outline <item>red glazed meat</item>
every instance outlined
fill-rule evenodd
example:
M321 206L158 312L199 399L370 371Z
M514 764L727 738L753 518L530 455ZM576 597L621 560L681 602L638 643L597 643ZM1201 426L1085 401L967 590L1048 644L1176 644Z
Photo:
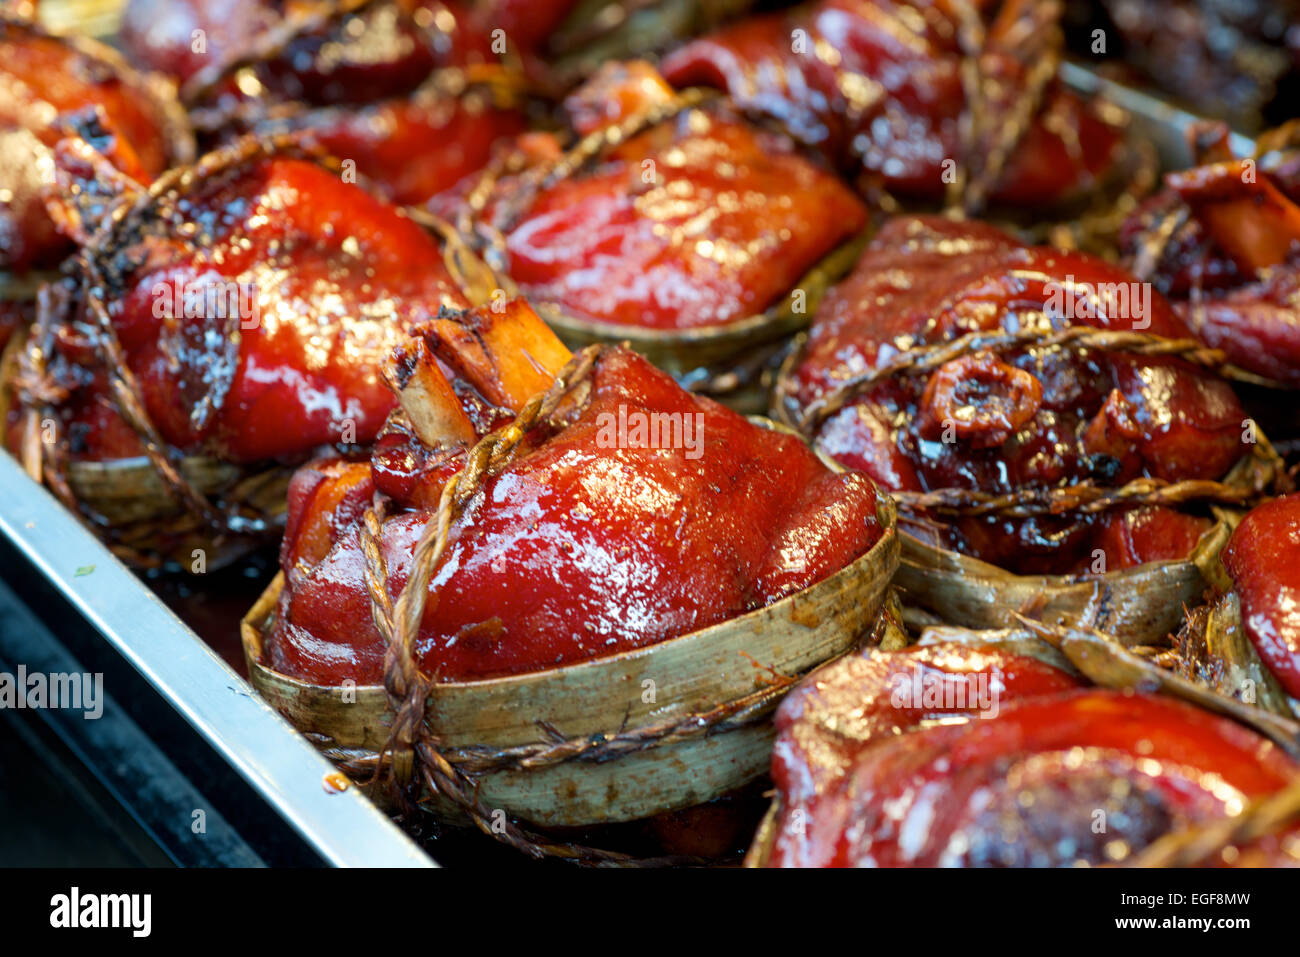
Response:
M371 0L361 3L300 3L272 20L273 29L244 34L218 59L213 59L181 89L195 104L266 97L318 105L353 104L409 94L435 69L494 61L487 38L467 20L456 5L431 0ZM205 2L196 6L196 16L224 23L225 9ZM229 73L230 64L248 61L247 72L236 83ZM225 81L208 86L225 74Z
M1048 55L1039 47L1055 28L1033 22L1038 13L1021 3L1008 3L991 26L977 62L989 88L980 109L993 117L977 146L963 148L958 122L968 105L963 84L959 21L952 4L882 0L823 0L790 12L756 16L689 44L665 58L662 72L677 87L704 85L722 88L743 108L770 114L806 142L818 146L846 169L859 168L892 191L925 198L943 197L954 161L974 171L995 152L994 138L1012 125L1013 103L1023 92L1030 70ZM1051 82L1036 114L998 176L991 197L1006 204L1034 205L1066 199L1091 186L1114 160L1120 133L1091 107Z
M438 244L414 223L332 171L305 160L277 156L239 163L201 179L201 185L176 200L169 200L121 245L98 253L111 293L106 306L129 367L139 381L145 409L164 440L179 449L237 462L299 457L321 444L369 442L377 433L394 402L379 373L383 361L412 325L465 302L446 269ZM64 329L50 371L71 391L65 406L74 454L97 459L139 454L133 435L105 405L102 379L88 379L85 369L97 366L91 343Z
M1272 169L1261 168L1254 160L1233 159L1227 151L1226 127L1201 128L1206 164L1166 176L1167 189L1146 203L1125 225L1121 245L1132 263L1149 256L1148 247L1160 247L1151 272L1152 281L1170 296L1189 329L1206 344L1224 351L1236 366L1291 387L1300 386L1300 205L1300 171L1293 160ZM1187 216L1166 242L1158 245L1152 236L1168 218L1182 212Z
M135 61L184 81L208 64L220 62L246 49L258 35L281 21L281 4L257 0L129 0L125 7L120 34L122 46Z
M782 804L791 811L803 809L807 819L814 803L836 785L866 747L915 728L925 722L981 714L992 715L1021 698L1057 693L1082 686L1081 680L1040 660L994 648L942 642L889 653L874 648L812 673L789 693L776 718L780 733L773 755L773 778L780 784Z
M837 179L800 155L786 138L755 128L722 109L691 109L617 144L575 174L532 190L530 176L502 180L485 217L504 234L505 267L525 295L578 318L659 329L686 329L720 325L760 313L789 293L806 271L865 225L866 209ZM634 66L606 69L568 101L571 115L584 135L664 104L671 94L651 70Z
M1256 507L1242 520L1222 556L1241 601L1243 622L1247 634L1262 660L1291 696L1300 698L1300 494L1293 494Z
M472 91L460 96L442 96L430 91L359 108L325 109L301 114L282 127L305 131L304 142L322 146L329 154L354 162L356 172L386 198L399 205L421 205L447 191L488 164L498 143L525 130L527 123L521 110L495 105L489 95Z
M416 49L422 28L435 56L444 64L454 60L449 51L490 52L492 30L503 30L504 54L533 54L568 14L577 0L478 0L472 4L444 3L433 0L400 0L394 3L369 2L360 6L373 36L340 62L337 49L330 53L331 62L390 63L403 59L432 61L426 51ZM325 11L334 4L312 0L128 0L121 32L123 45L136 61L186 80L208 65L224 63L248 51L271 30L283 29L287 20ZM319 75L329 72L324 60L317 67Z
M104 137L110 160L125 174L146 184L174 160L159 102L144 87L141 79L111 58L111 52L49 36L22 20L0 14L0 270L20 271L53 267L72 246L56 229L44 207L44 193L53 186L52 148L73 126L94 125Z
M867 551L881 537L874 486L861 475L832 473L795 437L760 428L713 401L690 395L636 354L612 347L596 361L587 398L558 424L533 430L513 462L488 477L450 533L449 546L434 570L416 651L423 671L449 681L533 671L621 652L700 629L769 604L831 575ZM299 472L291 492L289 528L281 558L287 581L269 648L271 665L278 671L320 684L381 683L384 643L372 623L358 519L376 488L394 499L381 538L393 598L409 577L414 545L435 513L442 485L464 462L465 437L438 452L399 429L381 439L369 470L357 465L320 464ZM453 386L466 416L499 402L486 399L482 378L469 390L461 369ZM651 418L681 422L675 443L634 431ZM459 319L477 337L488 310ZM487 414L468 429L468 441L501 418ZM530 367L555 368L530 344ZM497 391L513 407L525 388Z
M976 353L951 360L928 375L894 376L874 385L815 427L818 445L846 466L861 469L886 488L910 491L956 488L1002 493L1090 481L1111 487L1144 475L1166 480L1220 478L1243 453L1243 411L1228 384L1179 358L1060 348ZM976 330L1060 329L1074 324L1184 339L1189 333L1163 298L1118 269L1084 254L1025 246L992 227L932 217L898 218L882 228L851 275L822 300L804 353L793 373L791 411L799 418L844 381L889 362L911 347L939 343ZM1105 549L1107 570L1175 554L1210 526L1204 519L1153 508L1088 520L1057 516L1010 520L965 518L942 528L945 545L1009 568L1049 573L1088 568L1098 547Z
M1247 801L1268 795L1295 781L1300 766L1264 738L1228 720L1168 698L1095 690L1066 691L1072 680L1033 660L959 646L897 652L875 667L844 662L826 669L785 701L777 716L779 735L773 775L783 802L768 866L1071 866L1120 862L1172 830L1239 812ZM921 715L885 706L881 696L897 697L937 670L960 676L935 698L948 701L959 684L973 694L980 674L993 676L1004 694L995 713L910 730ZM835 702L854 693L861 704L846 715ZM926 708L924 718L953 712L950 707ZM882 716L858 720L856 713Z
M321 147L350 164L350 171L395 203L417 205L449 189L487 163L498 140L524 131L525 119L517 103L522 80L500 68L486 33L474 26L472 19L450 6L435 2L371 2L344 9L328 4L309 5L284 17L264 11L277 25L244 36L183 89L200 129L225 139L252 130L262 135L301 131L305 143ZM222 23L222 11L201 6L189 12Z

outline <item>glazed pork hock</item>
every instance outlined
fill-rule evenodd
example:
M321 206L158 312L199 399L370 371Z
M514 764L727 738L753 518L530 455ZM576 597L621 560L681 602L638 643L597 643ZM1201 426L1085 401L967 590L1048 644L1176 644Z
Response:
M1207 584L1204 573L1228 538L1224 509L1247 506L1269 491L1282 472L1276 454L1214 368L1223 358L1199 344L1163 297L1118 268L1084 254L1027 246L991 226L936 217L901 217L884 225L849 277L825 297L803 346L792 355L778 384L774 414L802 430L821 450L846 467L862 470L899 500L905 534L900 588L924 619L988 628L1007 627L1024 603L1046 596L1048 612L1077 620L1099 611L1095 624L1127 641L1157 643L1179 627L1183 605L1197 605Z
M280 577L244 621L245 649L253 682L261 694L345 770L367 781L375 776L443 817L472 819L486 832L535 852L546 843L526 829L638 819L707 801L763 774L771 747L770 711L798 675L852 648L874 627L899 555L892 504L865 476L830 469L797 436L686 392L640 356L620 346L590 346L573 356L525 303L516 299L501 307L448 312L416 327L387 370L400 404L367 458L324 459L305 466L293 480ZM505 832L491 825L495 810L515 821Z
M974 215L987 206L1041 210L1068 203L1102 184L1121 158L1123 134L1119 121L1099 105L1082 101L1055 79L1063 48L1059 3L1023 2L990 3L898 2L891 0L820 0L787 11L753 15L666 55L661 69L675 87L706 86L722 89L745 112L768 116L859 180L865 193L884 191L914 202L944 200Z
M487 31L476 27L466 13L440 3L370 1L315 4L244 37L240 31L220 31L235 47L194 73L181 92L198 128L214 146L248 134L267 136L296 131L304 144L317 146L346 162L351 173L382 197L400 205L421 205L486 165L499 141L524 131L527 80L495 54ZM198 3L193 15L224 24L225 10Z
M8 414L8 441L34 478L42 479L124 557L140 565L172 563L193 571L206 570L280 534L291 470L321 447L360 448L374 440L396 402L381 377L382 364L409 329L449 308L470 305L441 243L400 211L343 178L337 165L289 139L244 139L171 172L148 188L117 171L86 141L74 137L56 147L61 226L85 245L68 278L50 286L10 383L16 400Z
M959 642L935 634L904 650L867 650L815 671L780 705L772 770L778 793L747 859L748 866L787 867L875 866L1038 867L1121 865L1295 866L1300 863L1300 826L1294 819L1300 772L1295 756L1250 728L1165 694L1092 688L1066 659L1042 644L973 635ZM1280 802L1290 802L1291 815L1275 814Z
M137 73L111 48L88 39L56 36L19 14L0 11L0 198L0 351L16 331L32 321L39 284L56 277L59 265L75 248L46 209L46 193L55 187L53 151L59 140L77 131L98 141L108 163L139 182L147 183L170 166L193 160L194 144L187 119L177 103L174 86L158 77Z

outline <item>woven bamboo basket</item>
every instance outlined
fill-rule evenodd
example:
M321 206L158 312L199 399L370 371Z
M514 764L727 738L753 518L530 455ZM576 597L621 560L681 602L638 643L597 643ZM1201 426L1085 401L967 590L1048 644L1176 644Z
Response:
M992 564L924 542L906 533L900 534L902 558L896 582L906 604L930 614L943 621L981 629L999 629L1017 625L1017 613L1034 604L1045 621L1082 621L1098 615L1098 624L1126 644L1158 643L1178 629L1185 607L1198 604L1208 585L1207 572L1232 533L1228 523L1220 520L1200 540L1189 558L1147 563L1136 567L1092 576L1016 575Z
M882 494L877 512L885 533L867 553L823 581L779 602L704 629L640 649L550 670L486 680L435 683L427 709L433 732L453 764L456 757L551 743L546 727L570 738L608 738L644 727L689 719L750 696L771 694L754 713L755 721L702 734L674 737L600 761L576 759L540 767L494 770L476 777L481 803L545 827L576 826L636 819L709 801L762 775L767 769L773 737L769 716L791 679L853 648L878 617L900 554L893 503ZM384 687L320 687L276 673L267 664L265 645L284 583L278 576L242 622L242 639L251 681L262 697L336 762L385 748L391 707ZM447 817L449 808L433 801L434 813Z

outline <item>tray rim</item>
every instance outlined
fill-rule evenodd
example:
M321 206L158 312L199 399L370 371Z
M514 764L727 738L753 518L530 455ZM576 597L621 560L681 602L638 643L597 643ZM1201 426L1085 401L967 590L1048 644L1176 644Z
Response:
M0 532L96 631L103 637L329 866L432 867L438 864L354 787L340 793L329 793L321 782L335 770L222 659L46 490L35 483L7 453L0 456Z

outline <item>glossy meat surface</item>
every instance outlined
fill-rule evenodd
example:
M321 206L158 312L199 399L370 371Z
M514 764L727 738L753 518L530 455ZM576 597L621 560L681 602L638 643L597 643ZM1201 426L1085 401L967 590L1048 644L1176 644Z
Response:
M142 90L118 74L112 66L57 39L36 34L16 22L0 21L0 194L0 269L52 268L69 248L67 240L59 235L44 208L42 192L53 185L52 148L66 132L64 123L94 119L115 144L112 158L124 173L146 182L169 165L169 148L159 116Z
M870 649L815 671L790 692L775 718L780 733L773 755L773 774L787 808L809 810L817 798L828 793L843 778L863 749L928 722L953 717L966 717L984 712L991 714L1021 698L1062 692L1082 686L1081 680L1040 660L994 648L942 642L893 652Z
M1300 766L1259 735L1228 720L1168 698L1098 690L1058 691L1069 680L1051 677L1049 667L1024 659L994 657L978 649L938 646L894 654L921 657L920 673L894 662L823 677L839 698L858 690L858 712L836 719L817 709L827 690L796 693L778 711L779 736L773 777L786 800L769 866L1068 866L1118 862L1175 828L1239 812L1246 801L1273 793L1296 779ZM994 715L906 731L917 722L910 711L870 729L855 714L890 710L877 700L921 681L937 664L953 674L994 676L1007 691ZM883 681L891 673L903 674L902 683Z
M510 274L532 300L556 304L575 317L660 329L685 329L718 325L757 314L785 296L809 268L866 225L866 209L840 182L796 152L785 138L758 130L737 120L694 109L619 146L593 166L540 192L505 237ZM505 183L500 196L508 199L517 184Z
M417 651L423 671L448 681L532 671L620 652L697 630L766 605L828 576L863 554L880 536L873 485L861 476L831 474L798 439L759 428L714 402L685 393L667 376L633 354L617 349L597 363L589 401L564 429L532 435L523 454L483 483L483 492L454 526L450 546L434 573ZM368 501L375 479L358 469L335 466L333 478L299 473L284 555L287 584L269 649L274 669L321 684L381 682L384 645L372 623L354 514ZM391 473L403 463L392 455L384 457L384 488L421 507L394 513L383 526L383 547L393 596L407 579L414 544L434 514L437 492L463 459L452 455L440 465L408 461L417 477L400 488ZM682 416L677 445L616 431L620 415L633 426L643 414Z
M1300 385L1300 209L1295 200L1300 193L1294 162L1273 171L1257 168L1253 160L1221 159L1165 177L1169 188L1152 198L1126 223L1121 235L1122 248L1131 262L1138 258L1159 222L1183 209L1188 215L1156 259L1152 280L1169 295L1189 328L1208 345L1223 350L1236 366L1292 387Z
M212 21L225 48L220 57L198 57L208 62L238 63L236 56L262 50L258 59L218 81L210 68L184 91L202 129L221 139L252 131L263 136L298 130L305 140L352 164L355 174L398 205L421 205L487 164L496 143L527 128L523 112L503 94L470 84L460 69L479 70L502 77L487 66L498 62L486 35L463 10L437 2L373 2L349 15L324 16L327 4L304 4L282 13L264 4L254 6L262 25L233 27L220 7L192 0L156 29L163 41L156 52L170 64L179 21ZM287 34L291 24L298 24L294 37L268 53L268 38ZM140 43L154 34L146 30Z
M315 54L314 72L319 79L329 74L331 67L342 63L384 65L400 62L430 62L428 51L416 50L420 27L433 39L432 52L444 63L453 60L452 49L487 54L491 30L503 30L508 52L530 54L538 49L574 6L576 0L481 0L468 4L442 3L435 0L399 0L395 3L368 5L378 10L363 19L370 37L340 58L337 47L322 57L319 47L307 41L297 46L289 60ZM210 64L225 62L250 49L260 36L294 16L303 16L326 5L312 0L128 0L122 27L123 45L138 62L185 80ZM196 50L195 30L204 31L202 49ZM334 89L341 90L352 77L341 77ZM408 26L399 15L403 11L411 17ZM354 27L354 38L363 31Z
M1300 697L1300 494L1293 494L1256 507L1242 520L1224 552L1223 561L1234 581L1235 588L1241 600L1243 624L1260 657L1292 697Z
M324 443L366 443L377 433L394 402L380 375L381 364L411 325L436 315L441 307L466 304L446 270L437 244L411 221L328 170L306 161L279 158L258 161L220 176L180 201L173 215L151 222L116 264L131 264L117 279L122 289L107 305L129 365L139 380L147 411L165 440L183 450L199 450L235 462L301 455ZM73 434L90 432L87 441L100 455L133 454L137 449L104 447L101 399L93 389L80 397ZM80 357L71 349L66 358L74 365Z
M291 126L305 131L304 141L321 145L331 155L353 161L357 172L397 205L420 205L450 189L488 164L498 143L525 130L525 116L516 109L493 106L486 98L472 93L459 98L417 94L413 98L389 100L362 108L329 109L311 112L294 119Z
M689 44L664 58L663 73L676 87L703 85L723 88L741 107L774 116L803 141L817 146L845 168L860 167L892 191L920 197L943 197L945 160L976 164L990 144L981 144L978 156L962 156L959 123L965 101L957 20L946 3L894 3L887 0L823 0L790 13L755 16ZM1119 134L1086 105L1054 85L992 192L1003 203L1027 205L1059 201L1093 184L1113 159ZM1025 80L1028 64L998 48L996 26L989 31L995 40L980 58L980 69L997 83L991 106L1005 111Z
M493 61L486 36L471 24L459 6L431 0L397 0L366 3L352 13L340 14L333 5L304 3L272 22L288 40L272 50L274 55L258 57L248 69L249 77L226 81L209 89L198 101L204 103L262 98L299 101L313 105L359 104L412 93L434 69ZM248 53L268 35L265 30L242 37L216 63L224 65ZM219 5L203 3L197 9L202 16L225 20Z
M979 353L953 360L929 375L886 379L827 419L816 436L821 447L845 465L863 470L886 488L915 491L952 487L998 493L1092 481L1113 486L1143 475L1169 480L1221 477L1243 453L1243 411L1228 384L1179 359L1082 350L1034 349L999 354ZM1164 299L1116 268L1084 254L1024 246L992 227L931 217L908 217L884 225L850 276L831 291L819 307L802 360L794 371L794 405L805 409L841 382L896 358L901 351L979 330L1058 329L1077 324L1179 338L1188 332ZM1140 517L1087 522L1054 517L1011 521L964 519L952 526L947 545L1010 568L1063 572L1087 560L1109 522L1127 521L1131 553L1156 554L1165 538L1181 540L1190 534L1182 517L1162 510ZM1123 548L1106 565L1123 568Z

